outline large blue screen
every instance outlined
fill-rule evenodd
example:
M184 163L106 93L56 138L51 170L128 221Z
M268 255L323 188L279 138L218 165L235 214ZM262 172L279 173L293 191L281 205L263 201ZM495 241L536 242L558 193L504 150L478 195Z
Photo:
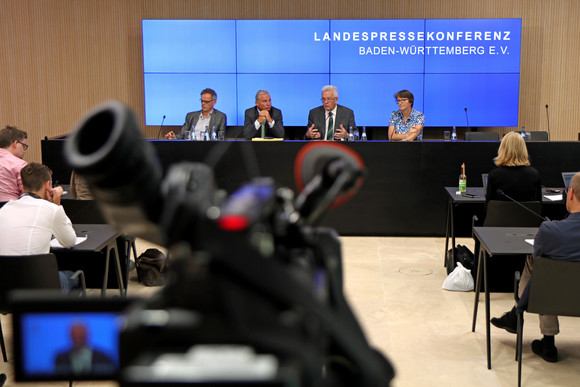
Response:
M270 91L273 105L282 109L285 126L306 126L309 109L320 105L320 89L327 84L335 84L339 90L339 103L354 109L357 126L387 126L391 112L397 109L392 95L397 91L408 88L415 96L414 108L425 113L426 126L466 126L465 108L468 108L470 126L518 126L521 19L415 19L409 20L142 20L145 100L145 121L147 125L159 125L166 115L165 125L182 125L188 112L200 109L200 91L208 86L218 93L216 108L227 114L229 126L243 126L244 110L253 106L256 90L265 89Z

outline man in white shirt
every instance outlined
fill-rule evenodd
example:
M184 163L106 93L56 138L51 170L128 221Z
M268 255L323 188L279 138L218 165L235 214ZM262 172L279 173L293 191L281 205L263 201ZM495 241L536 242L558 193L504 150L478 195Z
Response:
M31 162L20 171L24 192L18 200L11 200L0 209L0 255L32 255L50 253L50 241L53 235L63 247L71 247L75 245L76 239L76 234L71 222L60 203L63 192L62 187L52 187L52 171L45 165ZM66 292L70 285L62 282L68 280L67 273L61 272L61 284Z

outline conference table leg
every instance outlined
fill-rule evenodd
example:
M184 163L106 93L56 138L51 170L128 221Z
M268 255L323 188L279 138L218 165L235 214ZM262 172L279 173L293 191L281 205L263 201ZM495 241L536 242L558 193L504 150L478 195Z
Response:
M480 247L478 257L478 262L477 269L478 267L475 291L474 308L472 324L472 332L475 332L478 308L482 278L483 273L482 272L482 264L483 266L482 257L483 251Z
M486 337L487 359L487 368L491 370L491 350L490 327L490 301L487 274L487 261L489 257L484 251L483 262L483 269L484 271L483 276L484 280L485 300L486 324Z
M113 239L107 248L105 260L105 267L104 272L103 285L101 291L101 296L104 297L106 296L106 291L108 283L108 276L110 260L111 251L115 251L115 270L119 287L120 295L122 296L126 295L120 264L120 259L118 250L116 246L116 239Z

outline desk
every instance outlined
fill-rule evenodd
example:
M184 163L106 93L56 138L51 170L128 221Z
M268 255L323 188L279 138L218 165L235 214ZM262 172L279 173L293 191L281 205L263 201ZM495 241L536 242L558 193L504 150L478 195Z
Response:
M489 294L487 283L487 259L496 256L505 256L527 254L532 254L533 250L533 246L525 242L525 239L533 239L539 228L533 227L473 227L474 236L480 243L480 250L478 260L478 271L474 304L474 309L472 327L472 332L475 332L476 321L482 275L485 295L486 328L487 368L491 369L490 317Z
M478 177L494 168L493 159L497 154L498 142L446 142L442 141L400 142L371 141L345 144L361 155L368 172L366 181L352 200L340 207L328 212L321 221L321 225L334 228L342 235L391 236L444 236L447 195L441 187L457 185L459 166L465 161L468 176L472 176L467 185L482 181ZM254 169L245 167L249 155L254 155L261 175L272 177L280 185L295 189L293 165L296 155L308 141L274 141L264 142L236 141L212 142L151 140L151 144L156 152L162 167L165 171L174 163L186 161L205 161L214 147L226 144L230 146L214 167L217 186L231 192L249 180ZM580 164L580 142L530 142L526 145L534 167L539 171L544 185L552 187L563 186L561 170L576 170ZM70 168L64 160L63 153L64 139L42 139L42 162L54 171L53 178L66 183L70 177ZM471 222L455 223L456 235L471 235Z
M52 248L51 252L56 254L59 270L83 270L87 279L87 286L89 286L91 276L91 272L96 271L95 263L91 262L95 256L91 255L95 253L104 255L104 263L101 294L104 298L107 289L111 254L114 253L114 268L121 296L127 295L123 280L120 261L120 256L117 246L117 237L121 234L106 224L75 224L73 226L78 236L87 236L87 239L81 243L71 248Z
M482 187L467 187L467 195L475 195L475 197L465 196L456 193L459 187L444 187L447 197L446 223L445 230L445 238L446 238L444 254L444 266L446 263L445 257L449 249L449 239L451 239L451 245L452 253L455 254L455 239L456 235L455 230L455 207L468 204L470 205L479 204L481 205L485 203L485 193ZM562 219L566 212L563 200L553 201L545 198L545 195L554 195L553 190L559 190L556 188L542 188L542 206L551 205L542 210L543 215L547 216L551 219Z

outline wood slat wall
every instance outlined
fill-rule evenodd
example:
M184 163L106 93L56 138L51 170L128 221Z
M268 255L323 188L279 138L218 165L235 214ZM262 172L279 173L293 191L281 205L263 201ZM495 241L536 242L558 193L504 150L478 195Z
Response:
M70 133L81 116L94 106L109 98L125 102L134 109L141 121L144 116L141 34L141 19L269 19L462 18L523 18L519 124L531 130L547 130L545 105L550 104L550 127L552 139L558 141L574 141L578 138L580 115L580 75L578 71L580 30L577 20L580 13L580 2L576 0L350 0L157 0L0 0L0 125L13 124L28 132L31 145L25 157L27 161L40 161L40 138ZM157 128L142 126L147 137L155 137ZM484 128L504 133L514 128Z

